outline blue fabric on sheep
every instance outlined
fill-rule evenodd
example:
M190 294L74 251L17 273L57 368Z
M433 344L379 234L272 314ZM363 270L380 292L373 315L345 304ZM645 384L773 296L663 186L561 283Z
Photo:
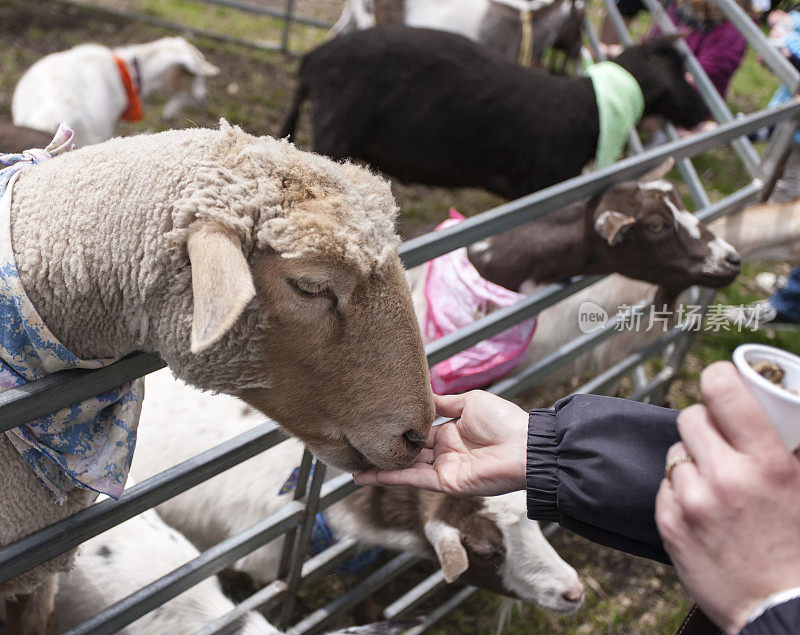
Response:
M62 409L5 432L7 437L57 502L63 503L71 490L77 488L102 493L117 499L124 489L134 449L143 393L143 380L135 381ZM0 190L0 392L15 388L58 371L73 368L96 369L117 361L112 359L82 360L70 352L49 330L27 296L20 280L12 248L10 218L12 189L18 173L71 149L73 132L62 123L49 147L0 156Z

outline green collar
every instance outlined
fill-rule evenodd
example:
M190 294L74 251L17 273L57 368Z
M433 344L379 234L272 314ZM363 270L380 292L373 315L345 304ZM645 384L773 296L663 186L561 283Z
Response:
M594 167L600 169L613 163L618 158L626 144L630 132L641 119L644 109L644 98L640 87L634 77L626 70L616 63L604 61L589 66L586 70L587 75L591 78L595 93L599 116L599 134Z

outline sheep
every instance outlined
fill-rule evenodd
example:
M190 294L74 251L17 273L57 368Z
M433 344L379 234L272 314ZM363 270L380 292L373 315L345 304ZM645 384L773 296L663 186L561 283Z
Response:
M52 138L52 134L29 128L16 126L8 122L0 122L0 153L16 153L33 148L44 148L49 144Z
M115 360L137 350L158 353L179 377L200 388L232 394L276 420L289 432L300 437L329 462L354 471L373 465L388 468L411 464L424 443L435 413L424 351L399 257L394 222L397 209L387 183L360 167L299 151L286 141L253 137L223 121L219 130L194 129L117 139L71 152L17 173L8 207L10 236L6 238L21 286L38 316L62 347L83 360ZM63 494L59 505L10 441L11 430L0 437L0 547L74 513L88 504L94 493L76 487ZM41 632L48 617L48 579L70 566L71 551L0 585L0 598L21 597L11 612L35 614Z
M411 27L428 28L457 33L482 44L511 61L516 61L528 66L540 60L546 48L563 51L567 58L577 60L580 51L585 4L582 0L557 0L549 2L519 0L520 2L496 0L346 0L341 16L329 32L329 38L354 30L370 28L380 24L404 24Z
M73 569L59 575L59 589L55 599L55 615L59 632L69 630L113 604L198 556L199 552L184 536L164 523L154 510L149 510L84 543L78 552ZM210 622L234 610L234 604L224 596L216 577L211 577L204 580L162 606L148 613L118 632L127 635L159 633L194 633ZM238 633L242 635L276 635L280 632L266 621L262 615L250 610L238 620Z
M433 30L386 26L337 37L309 53L302 62L294 98L280 136L292 136L304 101L309 98L315 150L333 158L356 157L397 178L431 185L480 187L513 199L578 175L598 151L599 117L593 81L587 77L556 77L508 62L461 36ZM601 67L623 77L642 90L644 115L659 114L686 128L698 124L705 109L698 94L686 81L680 56L668 39L660 38L627 49L613 61L633 78L613 66ZM626 93L624 111L634 118L637 96Z
M98 143L112 137L116 125L120 118L135 121L142 118L140 99L155 91L164 91L171 96L163 111L165 118L174 118L183 107L195 100L201 101L206 97L205 78L218 74L219 69L205 59L200 51L181 37L168 37L147 43L130 45L113 49L97 44L83 44L68 50L51 54L37 61L19 80L12 97L12 112L14 124L54 133L61 122L67 122L75 132L75 146Z
M665 294L659 287L619 275L612 275L546 309L539 314L536 334L524 360L516 372L521 372L526 368L551 355L566 344L583 334L579 326L579 314L586 302L599 306L611 317L622 307L632 306L643 300L654 305L656 310L663 311L662 297L675 297L672 293ZM781 261L800 265L800 206L793 202L756 205L714 221L707 226L718 238L734 245L744 262ZM664 334L664 330L657 325L648 332L645 320L640 329L625 331L598 345L586 354L574 359L536 383L537 390L554 388L568 381L583 381L612 366Z
M574 569L561 560L543 536L536 522L527 519L524 491L493 498L462 499L408 488L364 487L326 510L327 521L337 537L353 537L362 545L409 551L428 559L439 559L448 583L456 580L521 598L557 612L576 611L583 599L583 588ZM278 493L294 468L299 465L303 447L291 439L157 507L160 516L203 550L282 508L292 497ZM256 412L245 412L231 399L203 394L171 377L165 370L147 376L148 401L144 404L138 451L132 469L136 478L146 478L212 447L264 421ZM235 564L235 569L248 573L259 584L269 583L275 576L283 542L278 540L249 554ZM338 472L329 468L325 477L335 476Z

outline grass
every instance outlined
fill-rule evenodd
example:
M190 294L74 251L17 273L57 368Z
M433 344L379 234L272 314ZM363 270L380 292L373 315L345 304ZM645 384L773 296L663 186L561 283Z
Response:
M553 536L553 545L581 574L587 586L587 604L574 616L557 616L527 605L511 616L506 632L512 635L527 633L672 633L688 609L689 601L671 568L599 547L562 530ZM145 101L145 120L137 124L121 124L117 133L127 134L190 126L214 126L221 116L255 134L276 134L294 89L297 59L198 37L192 40L222 72L208 83L209 96L205 104L192 107L175 121L164 121L159 114L166 97L157 95ZM175 34L171 31L48 0L5 0L0 5L0 110L8 118L12 91L22 72L42 55L91 40L113 46ZM184 0L85 0L97 5L103 3L238 36L263 40L279 39L282 26L277 20ZM405 236L444 219L451 205L470 216L502 202L496 197L479 190L434 188L393 183L393 188L402 208L400 229ZM697 401L699 372L712 361L730 358L732 348L745 341L767 342L800 353L800 334L764 331L756 333L701 333L668 396L677 408ZM732 83L728 100L733 112L750 112L765 107L778 83L759 63L750 50ZM713 201L723 197L750 181L733 152L728 147L699 156L693 161ZM438 634L492 632L500 598L480 591L430 632ZM761 297L752 279L759 270L789 271L785 265L748 265L737 282L717 295L719 303L744 304ZM352 581L330 576L303 594L300 605L310 610L341 593ZM334 20L341 4L332 0L298 0L298 13ZM292 30L292 49L300 52L323 40L324 31L298 26ZM378 600L394 599L432 569L427 564L398 579ZM306 116L298 132L298 143L308 148L311 139ZM555 395L540 396L542 403L550 403ZM279 0L261 0L280 9ZM636 32L646 31L646 22L640 21ZM629 381L622 383L621 395L631 386Z

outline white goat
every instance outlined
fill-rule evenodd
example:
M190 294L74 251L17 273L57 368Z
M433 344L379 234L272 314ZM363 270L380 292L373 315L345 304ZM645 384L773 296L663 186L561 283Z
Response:
M406 488L363 488L325 511L328 522L336 537L354 537L365 547L377 546L413 552L429 559L438 557L448 581L458 579L532 602L554 611L571 612L581 605L584 590L575 571L558 556L542 534L537 523L527 519L524 492L483 499L462 499ZM279 495L280 489L302 458L302 445L291 439L159 506L158 511L168 523L182 532L202 550L244 529L290 502L291 495ZM226 397L204 394L172 378L166 370L147 376L148 399L144 405L138 450L132 470L137 479L145 478L212 447L264 421L254 412L243 412L242 404ZM246 556L235 565L263 585L274 578L281 549L280 539ZM334 468L326 476L338 474Z
M37 61L19 80L12 99L13 124L54 133L61 122L67 122L75 132L75 142L77 146L97 143L111 138L118 121L135 101L155 91L164 91L172 97L164 108L164 117L171 118L193 100L201 101L206 97L205 78L216 75L220 69L207 61L199 50L181 37L168 37L151 42L112 49L98 44L82 44L66 51L51 54ZM132 90L125 88L124 72L132 83Z

